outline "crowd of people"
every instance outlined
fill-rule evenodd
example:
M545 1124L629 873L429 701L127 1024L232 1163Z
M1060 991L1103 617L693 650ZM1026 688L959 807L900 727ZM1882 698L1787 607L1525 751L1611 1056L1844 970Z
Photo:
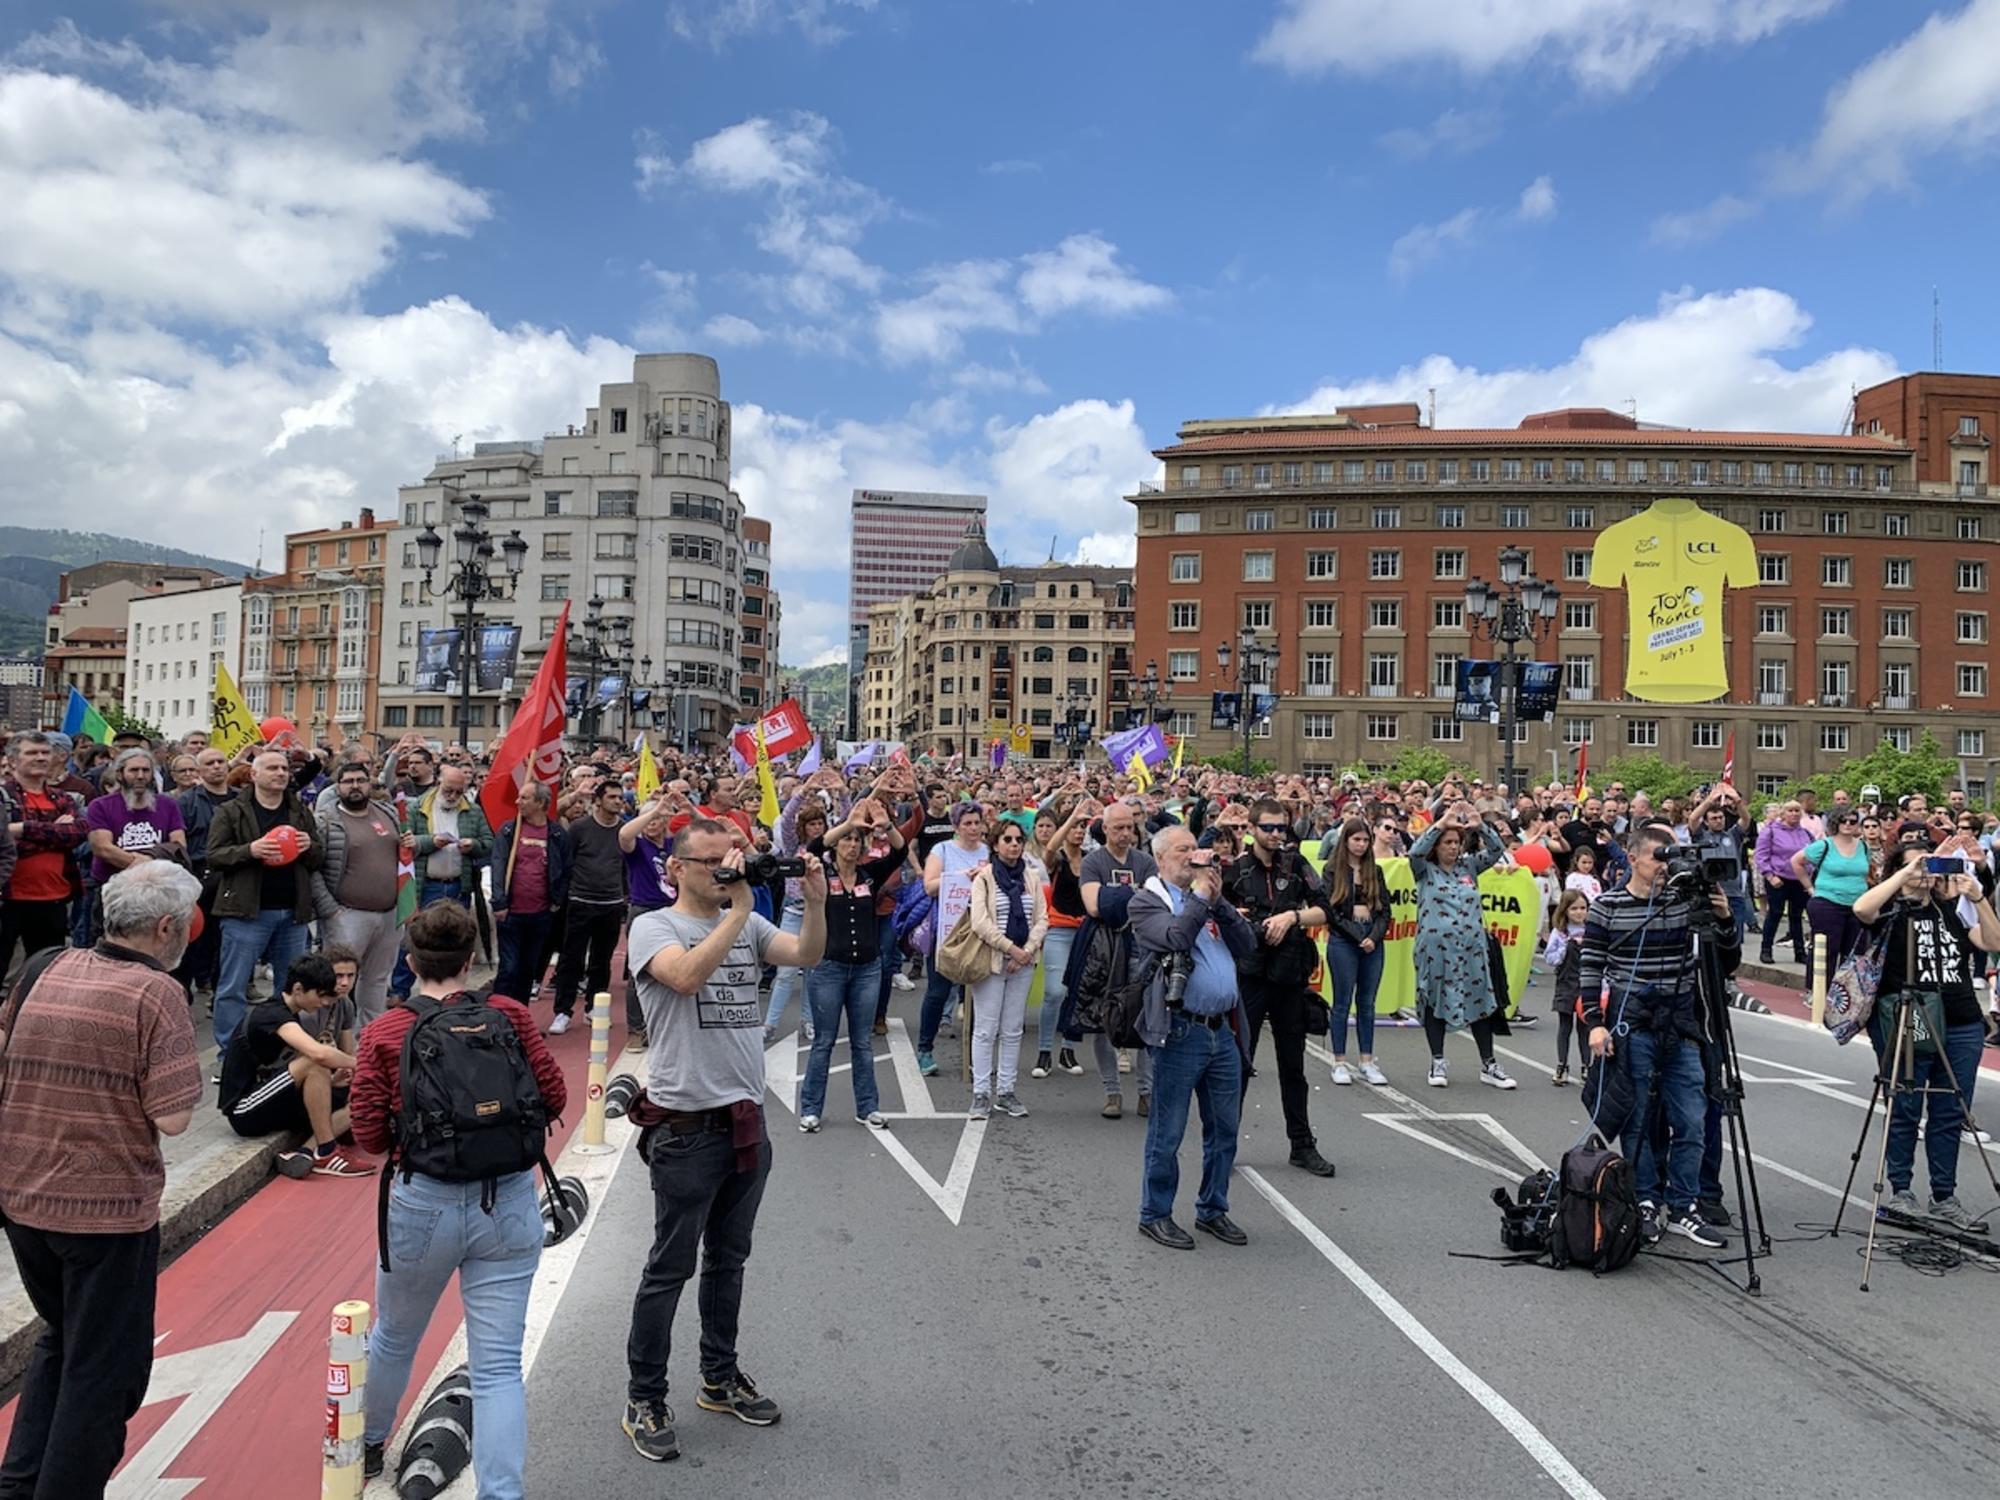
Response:
M216 1057L207 1080L232 1130L288 1138L277 1168L296 1177L367 1177L398 1138L397 1043L426 1007L493 1000L553 1119L567 1099L547 1045L606 994L620 997L659 1229L635 1296L624 1430L644 1458L679 1453L666 1381L674 1312L704 1247L699 1406L767 1426L780 1412L736 1363L737 1310L771 1152L764 1112L765 1057L797 999L806 1055L795 1111L801 1133L821 1133L843 1026L855 1122L888 1131L873 1060L899 991L916 992L915 1067L935 1079L939 1037L963 1026L972 1120L1027 1117L1029 1082L1084 1076L1087 1044L1109 1120L1143 1118L1136 1223L1156 1245L1195 1248L1176 1216L1179 1146L1197 1109L1203 1146L1194 1230L1241 1247L1228 1199L1244 1096L1268 1028L1291 1165L1320 1179L1337 1174L1311 1122L1307 1038L1324 1034L1334 1086L1389 1086L1375 1042L1380 1019L1422 1024L1431 1087L1450 1087L1446 1037L1469 1033L1484 1086L1513 1091L1493 1038L1532 1024L1482 922L1481 873L1524 867L1542 882L1530 928L1553 978L1556 1085L1617 1065L1632 1084L1621 1130L1646 1197L1647 1231L1724 1244L1712 1031L1693 978L1703 943L1733 972L1750 934L1808 964L1818 935L1834 971L1872 942L1885 954L1884 988L1934 991L1959 1091L1898 1097L1888 1151L1897 1209L1970 1225L1955 1196L1955 1145L1993 1020L1980 982L2000 936L1992 905L1999 822L1949 798L1799 795L1757 817L1730 785L1655 802L1643 788L1505 790L1471 775L1412 781L1157 769L1158 780L1080 764L1011 768L890 758L775 775L771 792L724 755L646 758L599 748L506 799L512 815L489 821L479 757L409 736L380 748L261 745L227 756L199 734L165 746L124 734L108 747L32 731L11 737L0 792L0 963L9 969L0 1136L38 1162L0 1184L0 1210L31 1296L47 1321L1 1472L99 1494L117 1445L65 1443L75 1424L136 1411L149 1366L162 1133L185 1129L202 1094L194 1019L205 996ZM519 1404L519 1323L542 1234L526 1169L487 1191L405 1175L389 1203L366 1441L378 1469L415 1342L451 1272L483 1330L473 1349L475 1399L508 1413ZM1389 862L1407 860L1416 999L1405 1015L1377 1017L1393 915ZM519 1495L520 1421L478 1425L481 1495ZM68 1307L89 1306L108 1340L86 1361L64 1336ZM1711 883L1695 896L1666 873L1677 845L1700 851ZM120 1149L79 1170L66 1147L83 1122ZM1920 1107L1928 1102L1929 1206L1911 1189ZM442 1217L453 1227L420 1249L397 1226ZM115 1010L119 1021L85 1044L72 1021ZM101 1237L86 1269L64 1262L72 1236ZM78 1092L79 1068L133 1085Z

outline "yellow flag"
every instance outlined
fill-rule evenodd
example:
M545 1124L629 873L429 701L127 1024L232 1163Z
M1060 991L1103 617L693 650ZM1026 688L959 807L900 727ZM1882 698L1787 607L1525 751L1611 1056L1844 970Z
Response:
M1127 765L1127 771L1139 791L1143 792L1149 789L1153 779L1140 751L1135 751Z
M1009 740L1009 749L1016 753L1027 755L1031 747L1031 728L1027 723L1020 723L1012 728Z
M658 768L651 751L649 740L642 734L639 740L639 761L635 781L635 796L638 803L642 806L658 795L662 783Z
M1185 735L1174 736L1175 746L1172 768L1177 775L1182 768L1186 739Z
M764 826L775 828L782 813L767 749L763 722L760 717L757 727L756 740L756 775L761 794L757 818Z
M243 747L262 743L264 737L258 722L251 714L238 688L223 665L217 662L212 703L210 744L232 758Z

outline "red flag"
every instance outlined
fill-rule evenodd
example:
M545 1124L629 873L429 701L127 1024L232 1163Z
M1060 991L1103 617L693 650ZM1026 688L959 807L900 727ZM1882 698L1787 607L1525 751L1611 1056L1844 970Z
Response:
M565 603L546 653L494 755L492 766L480 793L480 803L494 831L516 816L520 790L532 776L554 792L559 789L566 724L567 649L565 644L570 605Z
M1733 786L1734 765L1735 761L1734 749L1735 735L1733 729L1727 735L1721 780L1724 784Z
M794 699L788 698L763 715L764 747L768 755L777 756L801 749L815 742L814 734L804 712ZM740 759L746 764L755 765L757 751L755 729L753 725L735 732L733 743Z
M1574 798L1579 804L1583 801L1587 787L1587 764L1588 740L1579 743Z

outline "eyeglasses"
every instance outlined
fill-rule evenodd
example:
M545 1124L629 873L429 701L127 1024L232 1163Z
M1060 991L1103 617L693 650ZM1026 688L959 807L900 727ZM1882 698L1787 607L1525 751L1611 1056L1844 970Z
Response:
M721 856L706 858L699 858L687 856L676 856L680 863L687 865L695 865L712 869L720 867L725 861L728 856Z
M1957 826L1960 831L1971 831L1976 832L1979 825L1969 822L1961 822Z
M1864 830L1871 829L1879 829L1881 825L1879 820L1865 820L1861 825Z
M1284 834L1287 830L1287 825L1280 823L1260 823L1256 825L1257 831L1270 834Z

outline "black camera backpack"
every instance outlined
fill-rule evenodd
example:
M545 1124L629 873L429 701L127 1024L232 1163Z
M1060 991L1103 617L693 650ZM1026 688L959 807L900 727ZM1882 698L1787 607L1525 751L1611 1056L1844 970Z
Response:
M1550 1262L1555 1268L1584 1267L1599 1275L1625 1267L1637 1255L1642 1243L1642 1225L1632 1165L1595 1132L1564 1154L1558 1176L1555 1216L1549 1242Z

